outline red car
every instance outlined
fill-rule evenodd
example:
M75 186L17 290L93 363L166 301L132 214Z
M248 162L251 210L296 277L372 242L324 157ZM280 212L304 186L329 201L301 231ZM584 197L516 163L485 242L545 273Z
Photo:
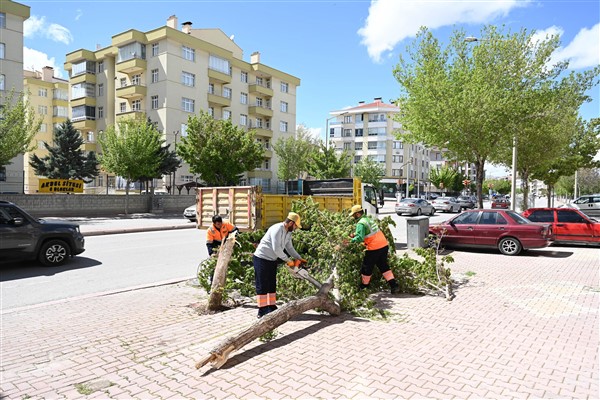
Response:
M531 221L551 224L555 237L555 241L563 243L592 244L600 245L600 222L584 214L580 210L569 208L529 208L521 214Z
M509 209L510 207L510 202L508 199L502 198L496 198L492 200L491 207L493 209Z
M457 246L475 248L497 248L503 255L517 255L524 249L545 248L554 240L551 228L548 224L533 223L516 212L509 210L476 209L466 211L451 219L438 225L430 226L429 233L438 236L441 240L441 244L448 246Z

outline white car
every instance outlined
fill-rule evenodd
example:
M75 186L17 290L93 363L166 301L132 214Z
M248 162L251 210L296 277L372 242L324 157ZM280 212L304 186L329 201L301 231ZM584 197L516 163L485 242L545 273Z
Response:
M183 217L186 218L188 218L191 222L195 222L197 219L196 209L196 205L195 204L191 206L186 208L183 213Z
M431 203L436 211L451 212L457 213L461 211L461 206L459 202L457 202L456 198L452 197L439 197L431 201Z

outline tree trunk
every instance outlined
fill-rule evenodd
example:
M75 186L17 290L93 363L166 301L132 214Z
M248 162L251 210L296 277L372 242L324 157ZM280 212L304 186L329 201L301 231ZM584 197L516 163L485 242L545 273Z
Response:
M485 171L484 170L485 160L479 160L479 159L475 161L476 175L476 190L477 194L478 208L483 209L483 185L484 175Z
M126 180L125 194L126 196L125 211L125 215L128 215L129 201L129 189L130 181L128 180Z
M547 206L548 208L552 207L552 199L553 185L547 185Z
M226 363L231 352L239 349L263 335L269 332L291 319L311 309L320 308L332 315L338 315L342 312L339 305L328 297L328 293L333 287L333 279L334 275L332 274L315 295L302 299L291 301L279 309L264 316L252 325L234 337L227 338L216 347L211 350L210 354L196 364L196 368L198 369L210 362L213 367L218 369Z
M208 310L213 311L217 311L221 310L223 293L226 281L228 265L232 256L236 239L236 232L230 234L219 249L217 263L214 272L208 304Z
M521 174L521 187L523 195L522 207L521 211L524 211L529 208L529 188L528 184L529 176L529 171L525 170L520 172Z

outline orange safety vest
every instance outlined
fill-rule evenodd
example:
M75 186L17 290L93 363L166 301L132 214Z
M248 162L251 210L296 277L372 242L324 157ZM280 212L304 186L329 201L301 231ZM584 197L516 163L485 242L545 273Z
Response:
M376 222L369 218L365 216L360 219L358 223L363 225L367 227L370 233L364 237L364 242L367 250L377 250L389 245L388 241L383 233L379 228Z
M214 241L222 242L228 235L232 231L236 228L230 223L223 222L220 230L215 229L213 224L207 231L207 243L211 243Z

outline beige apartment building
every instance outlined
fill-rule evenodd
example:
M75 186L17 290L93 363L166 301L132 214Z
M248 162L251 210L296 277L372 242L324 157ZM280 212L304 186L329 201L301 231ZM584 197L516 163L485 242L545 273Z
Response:
M59 125L67 120L69 108L68 98L69 86L68 81L54 77L54 69L51 67L44 67L42 71L23 71L24 79L23 83L30 105L38 116L42 118L39 133L35 136L33 145L34 149L24 155L24 193L36 193L39 188L39 178L35 173L34 169L29 165L29 161L32 154L36 154L40 158L47 156L48 152L44 143L53 144L53 132Z
M184 22L179 30L177 16L170 16L165 25L145 33L134 29L114 35L108 47L97 46L96 50L79 49L66 55L65 69L69 72L70 118L86 140L85 151L100 151L97 141L98 135L110 125L115 125L120 119L145 114L153 121L173 150L178 140L186 134L188 116L205 110L218 119L231 119L234 124L256 131L258 140L265 146L261 167L247 173L240 184L263 185L265 191L273 190L277 184L277 159L271 147L278 138L294 134L296 123L296 91L301 82L298 78L261 63L259 52L251 54L249 62L243 60L243 50L232 39L219 29L192 29L192 22ZM185 163L175 174L175 184L198 181L202 178L193 175ZM102 172L97 180L87 187L120 186L121 181ZM158 190L171 186L173 177L166 176L154 184Z
M23 92L23 25L30 15L30 7L8 0L1 0L0 5L0 91L1 95L0 102L14 89L15 96ZM24 180L23 176L23 154L14 158L9 165L0 166L0 193L23 193Z
M358 163L364 157L369 157L378 162L384 167L385 173L381 180L387 195L392 195L397 191L406 195L407 182L412 189L410 195L419 195L429 190L430 150L419 144L408 144L395 137L403 132L400 124L393 120L393 115L399 112L399 108L395 105L385 103L379 98L375 98L373 102L369 103L362 101L356 106L330 112L332 121L329 125L328 139L330 144L334 146L339 153L346 149L354 154L354 164Z

